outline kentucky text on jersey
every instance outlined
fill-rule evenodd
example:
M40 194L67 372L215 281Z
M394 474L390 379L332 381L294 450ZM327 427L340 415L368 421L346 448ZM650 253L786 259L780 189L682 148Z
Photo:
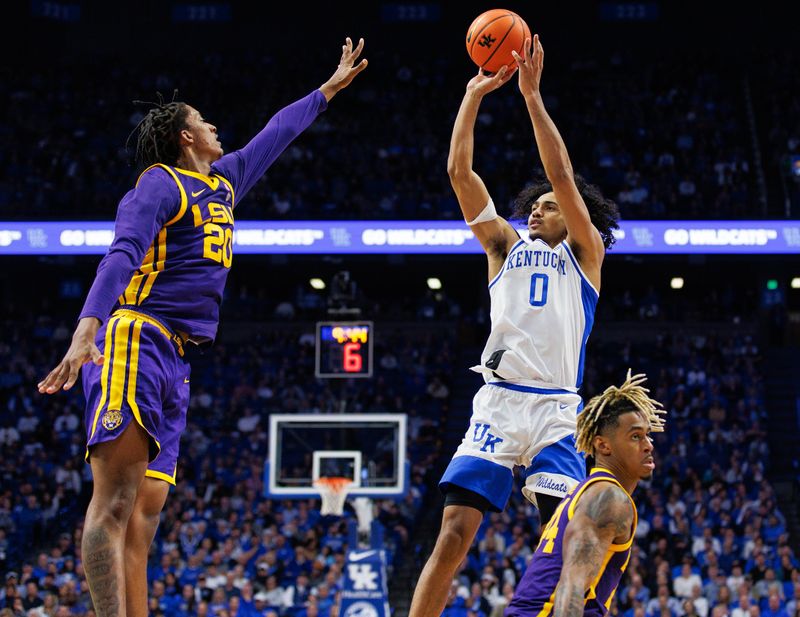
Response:
M522 267L550 268L556 271L562 275L566 275L566 260L561 258L555 251L549 250L542 250L524 249L516 252L513 259L509 259L506 264L505 270L509 270Z
M223 291L233 256L234 207L283 151L328 105L319 89L310 94L279 111L245 147L222 157L212 165L209 176L175 167L160 164L144 170L134 189L125 194L119 205L115 225L115 238L100 266L79 318L95 317L103 323L115 309L121 307L152 316L173 330L182 332L196 340L213 340L216 334Z
M587 478L562 500L543 532L539 544L525 573L518 586L514 597L505 612L506 617L548 617L552 615L556 591L563 566L563 542L567 525L572 518L579 500L588 486L598 482L611 482L621 487L614 475L606 469L595 467ZM631 500L634 517L628 541L624 544L612 544L604 557L600 571L590 585L585 597L583 616L588 617L602 617L607 614L618 585L628 564L637 523L636 507Z

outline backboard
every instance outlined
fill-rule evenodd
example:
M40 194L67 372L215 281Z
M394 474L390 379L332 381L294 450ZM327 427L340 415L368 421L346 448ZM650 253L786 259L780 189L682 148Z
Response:
M406 493L408 478L408 465L406 459L406 414L274 414L270 417L269 434L269 449L265 470L265 484L267 496L278 498L312 498L320 496L318 490L312 486L315 479L325 476L349 477L354 483L347 497L399 497Z

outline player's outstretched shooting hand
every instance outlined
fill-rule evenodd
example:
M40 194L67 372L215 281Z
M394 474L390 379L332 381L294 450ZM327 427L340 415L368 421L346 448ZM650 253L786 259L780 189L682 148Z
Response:
M336 70L328 81L319 88L328 101L339 91L348 86L356 76L367 67L368 63L367 59L362 59L359 63L357 61L364 47L364 38L359 39L358 44L354 50L352 40L347 36L345 43L342 47L342 55L338 66Z
M103 355L95 344L95 337L100 324L97 319L92 317L82 319L73 335L72 342L66 354L60 363L49 373L45 379L38 383L38 391L43 394L54 394L60 389L69 390L76 382L81 366L85 363L90 361L98 365L102 365L104 360Z
M524 45L524 53L522 56L515 51L512 51L512 55L516 61L519 69L519 87L522 94L525 95L538 93L543 66L543 60L544 52L538 34L535 34L533 38L533 45L531 45L531 39L526 38Z
M484 95L499 88L510 80L516 71L518 67L510 68L504 65L494 75L487 75L479 67L478 74L471 79L467 85L467 91L482 97Z

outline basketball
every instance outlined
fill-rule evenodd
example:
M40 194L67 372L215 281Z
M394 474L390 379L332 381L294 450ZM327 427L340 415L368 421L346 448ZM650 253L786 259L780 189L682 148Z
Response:
M511 52L516 51L522 55L525 38L531 38L530 29L523 19L514 12L503 9L494 9L485 12L478 16L469 27L466 38L466 46L469 56L479 67L488 72L495 73L503 66L512 67L515 63Z

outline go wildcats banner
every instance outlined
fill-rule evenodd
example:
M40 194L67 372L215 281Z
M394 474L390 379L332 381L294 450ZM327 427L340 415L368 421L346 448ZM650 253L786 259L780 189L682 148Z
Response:
M237 222L231 240L236 254L480 254L484 251L471 230L461 221L253 221L241 220ZM617 241L609 254L800 254L800 221L631 221L623 220L614 235ZM0 222L0 255L104 255L114 238L114 222ZM523 238L528 236L524 226L518 229Z
M341 594L341 602L339 612L340 617L390 617L386 573L386 556L383 550L348 551L344 574L344 587Z

